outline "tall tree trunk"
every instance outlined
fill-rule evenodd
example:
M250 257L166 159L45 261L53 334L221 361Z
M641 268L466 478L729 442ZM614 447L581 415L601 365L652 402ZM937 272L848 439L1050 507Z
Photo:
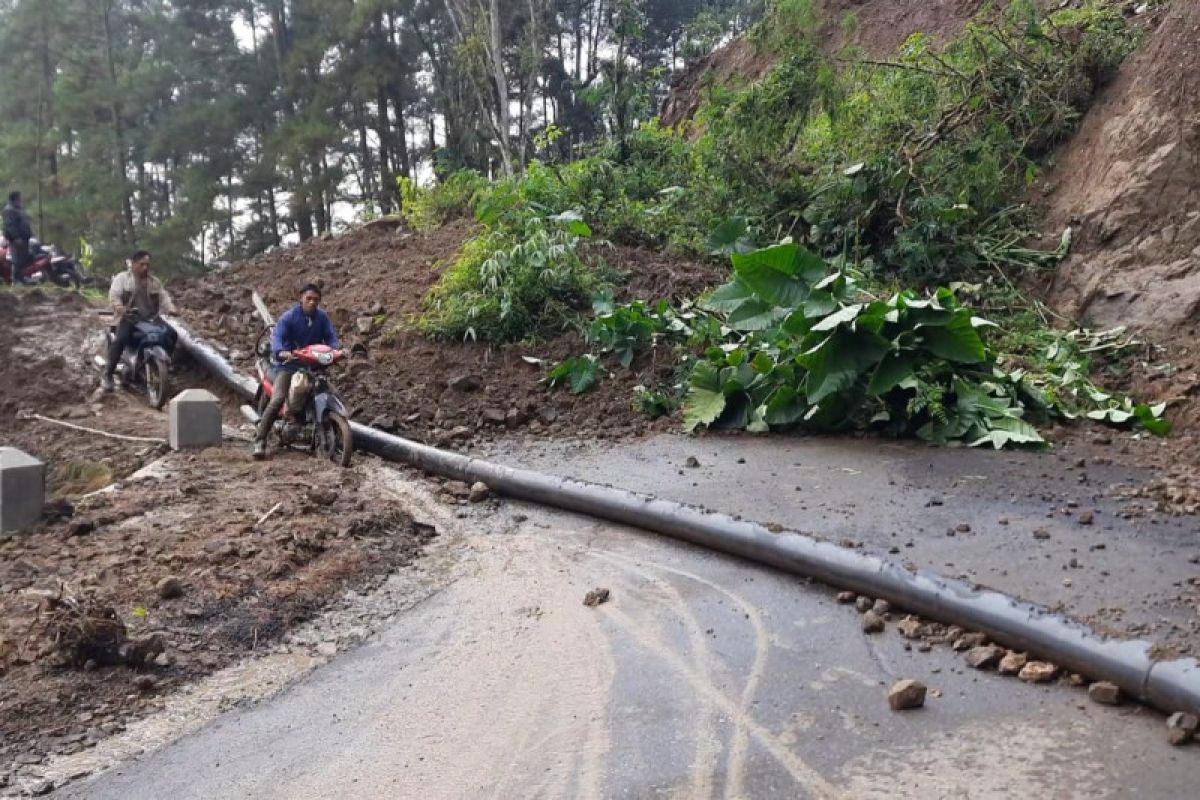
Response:
M489 52L495 84L496 100L498 109L497 120L500 153L506 177L511 177L514 173L509 136L510 132L509 93L507 78L504 71L503 56L503 42L501 33L499 0L489 0Z
M113 131L116 155L115 169L120 187L121 221L119 240L122 244L128 244L134 237L133 208L127 183L128 171L124 127L121 115L121 106L114 93L109 109ZM105 37L105 45L106 61L110 85L114 87L118 84L111 17L113 9L114 0L104 0L102 7L102 25Z

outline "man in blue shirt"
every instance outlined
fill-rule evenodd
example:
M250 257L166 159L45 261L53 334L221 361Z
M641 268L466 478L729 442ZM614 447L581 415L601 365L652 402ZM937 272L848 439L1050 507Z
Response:
M266 445L268 436L288 395L292 376L298 367L294 364L292 351L315 344L323 344L336 349L341 346L330 317L319 307L322 295L319 286L309 283L302 289L299 303L283 314L276 323L272 336L271 347L275 367L272 397L259 423L253 448L253 454L256 459L264 459L267 454Z

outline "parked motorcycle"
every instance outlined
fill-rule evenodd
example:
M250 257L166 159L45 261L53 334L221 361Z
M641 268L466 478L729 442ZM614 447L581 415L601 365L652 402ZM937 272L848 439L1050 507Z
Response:
M344 467L350 466L354 446L348 411L326 377L327 370L345 357L345 352L325 345L311 345L292 352L298 368L293 374L287 398L274 428L283 447L300 446L319 454ZM270 345L272 326L262 332L256 345L258 388L255 399L258 416L262 417L274 393L274 369Z
M136 319L134 323L134 337L132 342L124 351L116 366L115 375L125 387L138 391L144 391L151 406L159 410L167 401L170 391L169 369L171 361L168 344L170 338L168 324L160 318ZM111 345L115 331L109 330L106 335L106 348ZM137 312L132 310L128 313L137 316Z
M64 288L68 287L79 288L88 281L81 268L73 256L60 253L54 245L43 245L38 239L31 239L29 245L30 252L29 259L22 272L24 279L32 283L44 283L49 282ZM2 246L3 256L0 260L0 276L6 282L11 282L13 267L8 243L4 242Z

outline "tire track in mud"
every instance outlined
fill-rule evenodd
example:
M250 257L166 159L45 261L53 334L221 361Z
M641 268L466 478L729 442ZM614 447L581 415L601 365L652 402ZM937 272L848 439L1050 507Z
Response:
M741 696L740 707L742 714L748 716L767 666L770 648L770 636L759 609L741 595L690 571L655 563L654 568L703 585L724 596L740 608L751 626L754 634L754 655ZM734 725L726 769L726 785L724 794L725 798L737 798L742 796L750 734L744 725ZM618 559L629 560L622 556L609 554Z
M836 800L846 797L843 792L824 778L821 774L792 751L772 732L742 711L740 703L732 699L697 672L686 660L675 654L671 647L659 637L648 633L632 618L616 607L607 611L609 617L646 649L660 656L664 662L684 678L693 689L726 714L733 724L745 727L749 735L784 768L798 785L814 793L815 797Z
M605 561L628 573L636 574L649 583L666 601L669 611L677 615L686 628L693 659L703 680L713 686L713 667L716 663L712 658L702 626L689 609L686 601L676 587L641 566L634 560L606 550L592 550L587 554ZM716 766L721 744L716 728L715 717L718 709L709 701L698 708L695 728L696 750L688 797L713 797ZM626 583L625 588L631 597L645 591ZM694 700L701 704L701 697ZM661 657L661 653L652 653Z

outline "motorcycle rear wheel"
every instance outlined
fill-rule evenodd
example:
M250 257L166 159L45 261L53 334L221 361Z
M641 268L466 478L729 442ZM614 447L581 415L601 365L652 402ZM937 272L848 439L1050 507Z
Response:
M151 358L146 360L144 367L144 377L149 403L155 409L160 409L166 403L169 391L169 381L167 364L160 360Z
M330 411L321 424L322 441L321 446L321 454L343 467L350 467L353 450L353 435L348 420L339 413Z

